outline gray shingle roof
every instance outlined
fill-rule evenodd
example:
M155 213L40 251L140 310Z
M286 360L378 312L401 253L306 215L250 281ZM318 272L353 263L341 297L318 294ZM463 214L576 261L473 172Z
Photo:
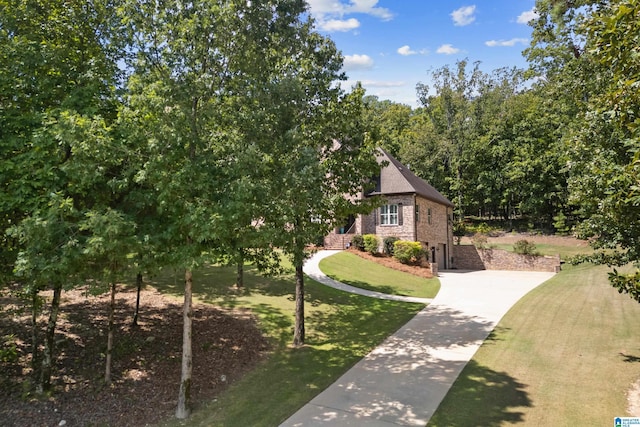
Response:
M418 177L396 159L384 150L380 148L380 154L377 159L379 164L385 161L389 164L381 169L380 179L376 184L376 190L368 194L372 195L412 194L414 193L432 201L448 206L453 207L453 203L440 193L432 186L422 179Z

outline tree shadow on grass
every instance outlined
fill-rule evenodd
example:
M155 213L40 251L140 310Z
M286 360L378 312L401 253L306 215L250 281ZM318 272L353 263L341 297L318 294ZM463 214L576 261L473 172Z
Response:
M221 400L220 407L225 412L223 425L271 426L280 424L300 407L326 388L357 362L388 335L391 331L398 328L412 318L422 305L379 300L342 292L308 280L307 285L307 296L314 301L322 301L323 308L319 310L308 310L306 318L307 345L297 348L289 346L292 336L293 316L288 315L268 304L256 304L252 310L260 316L263 326L267 323L278 333L281 345L270 357L268 369L257 369L246 377L247 385L241 384L242 392L234 393L233 404ZM251 407L251 414L247 413L246 407ZM212 419L208 424L216 424Z
M244 286L240 288L235 286L236 272L235 267L206 265L193 271L193 295L204 302L223 305L229 307L236 307L240 305L239 299L255 294L278 297L286 296L293 302L295 290L295 279L291 273L274 276L264 276L254 266L246 265L244 275ZM181 297L184 291L184 271L167 270L151 279L151 284L162 292ZM307 303L316 304L321 303L311 295L307 295L305 299Z
M629 363L635 363L640 362L640 357L628 354L620 353L618 354L623 358L623 360L624 362Z
M512 424L524 421L524 413L518 408L533 407L532 402L526 390L526 385L519 382L511 376L504 372L498 372L471 360L466 366L443 401L440 405L427 426L445 426L449 427L484 426L488 427L504 425L506 423Z

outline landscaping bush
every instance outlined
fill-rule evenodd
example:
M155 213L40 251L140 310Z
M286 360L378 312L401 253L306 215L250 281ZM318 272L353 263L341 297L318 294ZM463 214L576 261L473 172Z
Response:
M351 244L352 246L360 251L364 251L364 240L362 235L357 234L353 236L351 240Z
M422 246L419 242L399 240L394 243L394 257L403 264L407 264L418 261L423 254Z
M488 247L488 240L486 235L480 233L476 233L472 238L472 242L475 247L479 249L487 249Z
M483 234L487 234L493 231L493 228L485 222L480 222L482 223L472 224L466 225L466 229L471 232Z
M538 252L535 243L529 241L525 239L521 239L514 243L513 248L515 253L525 255L538 255Z
M379 242L377 236L372 234L367 234L363 236L364 244L364 250L372 254L374 254L378 253Z
M388 236L390 237L385 237L383 240L383 249L384 253L393 256L394 254L394 243L399 240L401 240L397 237L393 236Z

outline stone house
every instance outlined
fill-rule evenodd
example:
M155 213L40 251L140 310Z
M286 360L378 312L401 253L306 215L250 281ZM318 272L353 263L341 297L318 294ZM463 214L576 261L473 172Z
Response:
M453 268L452 248L453 244L453 204L433 187L413 173L387 152L379 148L378 164L387 164L381 168L380 175L375 178L375 189L361 195L364 197L380 196L382 205L369 214L350 218L344 224L338 227L324 239L325 248L343 249L349 246L353 235L376 234L379 238L381 246L384 238L391 236L401 239L420 242L429 256L429 261L437 263L439 269Z

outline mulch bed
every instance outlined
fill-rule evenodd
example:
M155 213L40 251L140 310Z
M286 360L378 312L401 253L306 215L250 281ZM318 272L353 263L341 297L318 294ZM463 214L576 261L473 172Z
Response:
M112 360L112 386L105 386L104 381L108 296L87 296L80 290L63 292L60 317L56 331L56 356L53 382L55 390L50 397L37 398L32 391L30 371L30 318L27 312L21 313L10 296L0 294L0 329L2 336L14 335L19 357L16 363L0 362L0 424L10 426L78 426L95 425L128 426L153 425L173 416L176 408L181 366L182 338L182 307L180 302L169 298L152 289L142 291L139 326L131 327L136 290L120 288L116 298L116 327ZM205 305L194 304L193 329L193 362L192 399L194 404L209 401L261 360L269 348L268 341L257 328L254 319L244 311L227 312ZM42 327L41 341L46 318L40 318Z
M433 276L426 262L419 264L403 264L393 257L382 254L373 255L367 252L361 251L352 248L348 251L363 258L377 263L389 268L404 272L428 279L433 277Z

